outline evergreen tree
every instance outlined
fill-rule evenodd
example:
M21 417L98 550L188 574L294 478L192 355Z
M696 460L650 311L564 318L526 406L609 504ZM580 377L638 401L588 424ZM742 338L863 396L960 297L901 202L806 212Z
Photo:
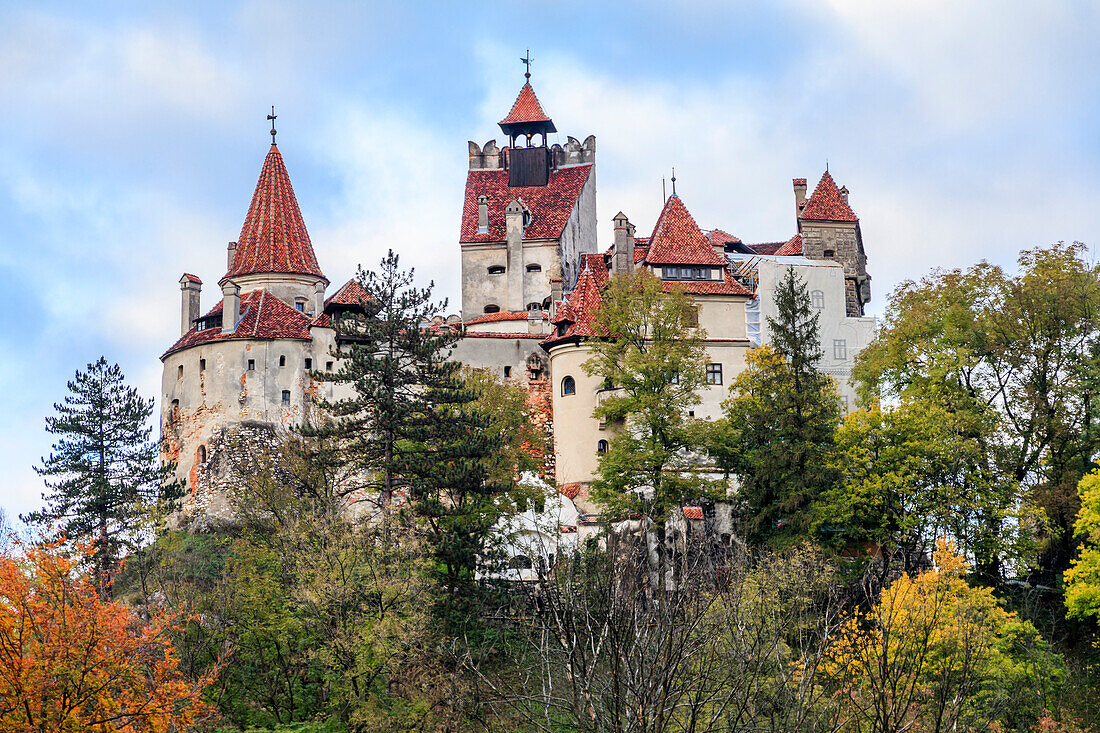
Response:
M739 497L744 514L747 539L769 541L782 545L804 534L809 529L811 504L839 480L833 461L834 433L840 418L840 404L834 383L816 367L822 355L818 332L818 314L812 310L806 286L790 267L777 285L775 295L778 318L767 318L773 345L756 350L748 356L749 367L731 384L731 396L724 404L725 416L716 426L714 452L720 466L740 478Z
M414 513L423 521L445 585L452 599L473 579L477 558L497 516L493 497L508 487L490 480L489 456L499 448L500 437L487 430L488 419L471 408L477 394L463 383L460 362L447 360L458 334L447 328L434 329L426 325L447 303L432 301L432 283L425 288L413 287L413 270L401 270L398 256L390 250L377 273L359 270L358 280L365 293L364 316L354 316L337 326L355 337L341 354L341 369L322 378L352 386L354 395L322 405L334 419L329 425L303 430L308 435L334 437L339 446L337 459L355 467L364 482L360 487L378 495L382 508L390 507L396 491L407 493Z
M60 535L70 540L92 542L100 592L105 599L109 596L111 579L123 550L136 543L151 508L170 511L180 495L180 486L166 481L166 470L158 465L158 443L150 438L153 401L143 399L133 387L127 386L120 368L101 357L67 384L70 394L53 406L58 415L46 418L47 431L61 438L52 446L52 454L34 469L46 479L45 508L21 517L25 522L55 525Z

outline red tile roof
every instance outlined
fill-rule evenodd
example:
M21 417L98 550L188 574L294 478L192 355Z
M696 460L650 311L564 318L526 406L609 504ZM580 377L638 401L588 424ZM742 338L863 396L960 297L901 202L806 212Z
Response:
M272 145L265 160L248 212L238 239L236 253L225 277L231 277L256 273L282 273L303 274L324 277L317 262L285 165L277 147Z
M777 253L777 251L787 244L786 242L767 242L761 243L747 244L748 247L758 254L765 255L773 255Z
M501 125L536 122L547 122L551 121L544 111L529 82L527 82L521 89L509 115L497 124Z
M568 483L563 485L559 489L560 493L570 499L575 499L581 492L581 483Z
M753 295L740 282L733 278L729 271L724 271L724 279L720 281L662 281L662 291L667 292L680 291L688 294L709 295Z
M349 307L360 306L367 302L372 300L355 277L346 283L327 299L324 304L326 308L331 305Z
M529 311L519 311L515 312L507 311L502 311L498 312L485 314L464 322L468 325L493 322L527 320L529 317ZM539 317L544 320L548 318L548 313L542 312Z
M775 251L775 255L782 256L791 256L802 255L802 242L800 234L796 234L779 248Z
M518 333L496 332L467 332L462 335L463 338L487 338L510 339L536 339L541 340L547 337L545 333Z
M311 324L310 317L290 306L266 290L258 289L242 294L240 301L241 320L235 331L223 334L220 327L215 326L199 331L194 327L185 334L161 356L162 360L175 351L205 343L235 339L275 339L279 338L311 340L310 328ZM224 301L219 301L203 318L221 314Z
M741 239L720 229L715 229L706 234L713 247L714 246L724 246L727 242L741 243Z
M807 178L793 178L793 185L805 186L807 183Z
M601 289L607 282L607 270L601 255L589 255L584 258L585 265L573 289L569 291L553 322L567 327L564 333L551 335L542 343L547 346L569 338L598 336L604 334L595 322L595 314L602 302Z
M703 509L700 507L684 507L683 510L684 517L689 520L703 520Z
M184 273L181 278L181 282L183 280L202 285L202 280L198 276L188 273Z
M493 242L504 241L506 228L505 209L510 202L519 198L531 213L531 221L524 231L524 239L555 239L560 237L592 168L592 165L578 165L551 171L547 186L508 187L508 171L501 169L489 169L469 170L467 179L460 236L460 242ZM488 232L478 234L478 210L477 197L482 194L486 195L488 202Z
M856 222L858 218L843 197L830 173L826 171L812 194L803 207L800 218L804 220Z
M650 264L668 264L726 266L726 261L723 256L715 252L709 240L703 233L678 196L672 195L666 202L650 238L646 262Z

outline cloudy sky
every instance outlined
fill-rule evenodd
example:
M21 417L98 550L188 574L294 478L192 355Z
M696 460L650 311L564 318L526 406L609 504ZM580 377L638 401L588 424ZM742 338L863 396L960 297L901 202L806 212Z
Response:
M768 4L724 0L476 4L472 2L143 2L1 4L0 11L0 295L0 505L13 515L36 507L42 487L31 466L50 449L43 421L76 369L105 354L150 398L159 392L161 352L178 336L179 275L191 271L208 283L203 309L215 302L210 288L224 272L226 242L236 239L269 142L265 114L277 105L279 142L322 268L336 285L392 248L456 303L458 292L458 229L468 140L501 139L495 123L506 114L523 80L519 56L531 48L535 89L564 138L597 135L599 241L611 241L611 216L621 208L647 234L661 204L661 179L675 165L680 194L703 228L721 227L748 241L784 240L794 233L792 177L819 178L827 163L861 218L877 315L897 282L936 267L964 266L983 258L1010 266L1019 250L1060 240L1098 241L1100 214L1093 189L1100 174L1100 10L1089 2L784 0Z

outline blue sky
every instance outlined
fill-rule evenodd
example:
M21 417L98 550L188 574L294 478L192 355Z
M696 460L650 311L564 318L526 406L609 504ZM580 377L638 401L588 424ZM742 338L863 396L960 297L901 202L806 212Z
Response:
M505 115L523 80L519 56L531 48L535 89L563 136L596 134L600 245L611 241L611 216L621 208L647 234L661 204L660 181L676 165L680 194L703 228L721 227L749 241L784 240L794 233L792 177L819 178L826 160L860 216L878 314L896 283L937 267L965 266L983 258L1010 266L1019 250L1061 240L1099 241L1100 213L1093 189L1100 174L1100 11L1094 3L827 0L502 4L402 2L290 3L6 3L0 6L0 347L0 505L12 515L36 507L42 487L31 466L50 449L43 422L74 371L104 353L150 398L159 392L160 355L178 334L179 275L188 270L205 279L204 309L214 302L213 286L225 269L225 244L237 236L268 144L266 112L277 105L279 142L322 268L336 286L392 247L457 303L458 229L468 140L501 139L495 123Z

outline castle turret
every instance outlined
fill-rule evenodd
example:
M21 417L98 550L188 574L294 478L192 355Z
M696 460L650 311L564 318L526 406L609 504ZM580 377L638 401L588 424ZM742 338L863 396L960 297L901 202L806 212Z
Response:
M619 212L614 218L614 234L613 275L629 274L634 268L635 249L634 227L623 212Z
M553 164L547 142L547 134L557 131L553 122L545 113L529 81L530 72L525 75L528 80L522 88L508 116L499 123L501 130L509 137L510 143L506 161L509 171L509 186L544 186L548 184L550 170ZM525 139L525 147L517 147L517 139ZM533 139L537 134L539 138L536 146Z
M858 218L848 203L848 191L838 187L827 169L810 198L801 206L798 220L802 254L809 259L837 261L844 267L847 316L858 317L863 315L865 304L870 301L870 277L866 268L866 256L863 246ZM798 182L805 179L795 179L796 204L798 199Z

